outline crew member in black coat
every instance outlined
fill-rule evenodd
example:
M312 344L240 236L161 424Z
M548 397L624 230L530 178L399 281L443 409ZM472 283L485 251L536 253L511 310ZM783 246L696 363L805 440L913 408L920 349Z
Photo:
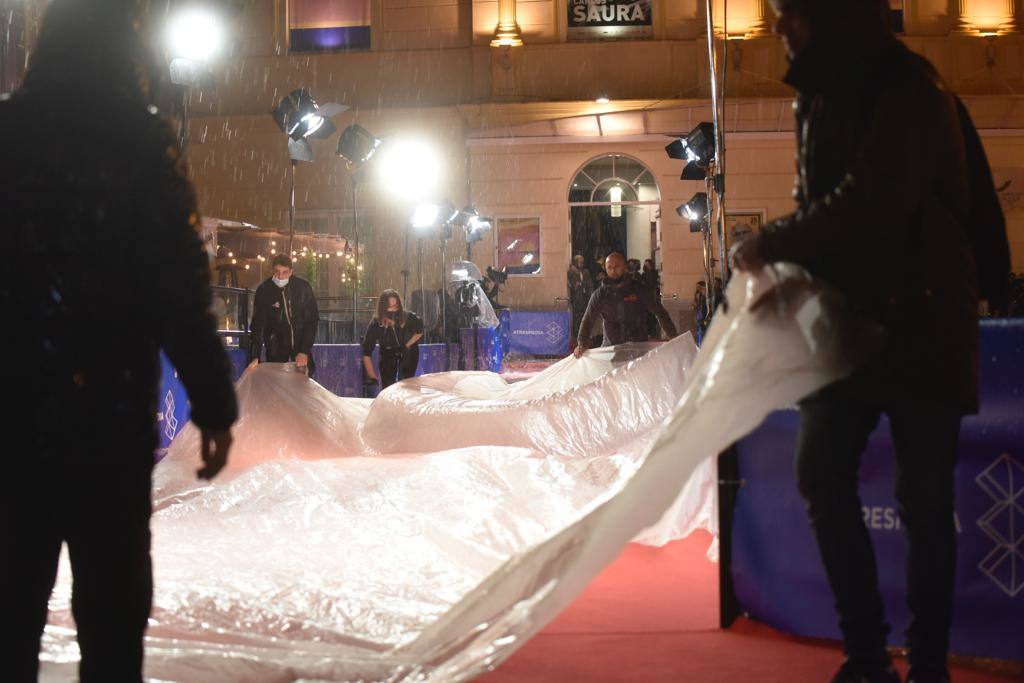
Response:
M264 350L266 362L284 363L292 361L312 379L315 369L312 352L319 321L318 307L314 292L309 282L294 275L293 264L287 255L279 254L272 259L273 275L262 283L255 292L253 317L250 329L249 361L259 361Z
M978 303L980 283L1004 282L1009 263L1004 223L997 205L986 221L973 207L995 196L984 152L966 113L929 63L897 41L888 26L888 0L776 0L777 32L782 34L792 61L785 80L798 91L795 107L797 139L797 212L773 222L738 246L732 258L737 269L760 269L765 262L795 261L844 294L852 312L877 333L878 342L855 373L802 401L796 473L836 602L846 657L834 683L899 683L885 648L888 632L871 541L863 521L857 487L860 457L882 413L888 414L897 465L896 496L908 541L908 599L912 619L907 631L911 683L945 683L955 561L954 469L961 416L978 408ZM975 262L987 264L980 277Z
M637 279L626 276L626 261L622 254L614 252L606 257L605 264L606 277L591 297L579 329L574 355L578 358L590 347L592 328L599 318L603 321L603 345L607 346L636 341L647 341L649 337L647 318L648 312L654 314L669 338L677 336L676 328L669 315L658 299L657 295Z
M423 324L414 313L405 310L399 293L393 289L387 289L379 296L376 317L369 323L363 342L363 360L366 377L375 383L378 379L372 361L372 353L375 346L379 346L380 383L383 389L398 381L414 377L417 371L419 354L419 344L424 332Z
M73 577L71 604L81 656L78 675L83 683L141 681L143 642L153 591L150 553L151 477L157 440L154 416L165 409L158 397L161 349L174 365L191 402L191 421L200 429L204 478L212 478L225 465L237 410L228 360L210 312L209 263L200 239L196 202L172 128L151 110L149 84L160 77L126 3L55 0L49 5L23 86L7 101L0 101L0 202L6 253L0 293L6 332L0 336L0 381L8 397L0 417L4 443L4 490L0 500L0 620L4 628L0 658L3 681L36 681L39 648L62 545L66 543Z

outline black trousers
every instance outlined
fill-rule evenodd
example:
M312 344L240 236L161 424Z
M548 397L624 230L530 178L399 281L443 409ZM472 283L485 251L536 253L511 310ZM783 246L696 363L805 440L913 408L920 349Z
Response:
M414 377L418 366L419 348L417 343L404 351L393 349L380 349L379 361L381 387L384 388L402 380Z
M889 630L879 589L875 555L863 517L857 489L860 458L882 412L888 414L896 461L895 495L908 542L907 571L908 601L912 617L906 633L910 665L927 669L945 666L950 625L955 564L954 473L961 415L957 410L941 405L888 405L868 399L852 380L843 380L800 402L801 419L796 462L798 486L808 505L808 513L835 600L847 656L866 662L886 661L885 642Z
M3 679L15 683L37 681L40 638L47 620L48 601L57 573L62 544L67 543L74 583L71 604L81 653L80 674L81 683L142 681L143 637L150 611L153 590L149 522L151 513L150 494L154 444L147 442L134 447L111 442L47 461L32 452L12 453L12 459L24 459L13 467L12 484L2 498L3 530L0 536L2 551L0 578L2 617L7 635L0 642Z

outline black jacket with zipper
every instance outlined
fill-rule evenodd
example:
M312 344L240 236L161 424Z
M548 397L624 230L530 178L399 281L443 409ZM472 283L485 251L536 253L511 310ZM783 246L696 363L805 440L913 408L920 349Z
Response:
M271 279L264 280L255 292L253 317L250 328L249 360L259 359L265 347L267 362L287 362L294 359L296 354L301 353L311 356L319 321L317 302L311 285L305 280L293 275L285 287L280 289Z
M796 101L797 161L796 212L767 225L759 240L768 261L793 261L842 291L854 312L883 329L885 338L857 373L864 391L876 400L940 402L968 413L978 406L978 276L971 234L969 163L986 165L977 171L989 174L984 157L963 134L974 128L960 117L956 100L927 61L892 38L874 43L808 46L793 62L785 80L799 90Z

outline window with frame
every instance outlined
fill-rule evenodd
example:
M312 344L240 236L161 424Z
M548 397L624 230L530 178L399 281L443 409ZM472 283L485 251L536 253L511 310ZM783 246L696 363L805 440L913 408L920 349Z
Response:
M496 267L512 275L527 275L538 274L541 269L541 230L539 218L497 218L496 223Z
M289 52L324 52L371 49L371 0L288 0Z

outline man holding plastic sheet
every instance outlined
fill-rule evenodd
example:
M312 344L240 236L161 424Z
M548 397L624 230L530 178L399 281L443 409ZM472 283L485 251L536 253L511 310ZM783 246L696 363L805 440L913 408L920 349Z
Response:
M66 542L73 578L71 603L81 655L80 678L82 682L141 681L143 642L153 591L150 553L151 475L157 441L153 417L166 409L157 402L160 348L169 356L188 392L193 422L201 431L203 478L213 478L225 465L237 410L228 360L210 315L209 262L197 233L196 201L171 127L146 108L151 99L148 86L160 77L125 2L86 3L74 0L56 0L49 6L23 87L0 106L0 201L7 254L0 296L8 327L2 338L2 382L8 397L0 419L4 440L4 490L0 500L0 605L5 634L0 645L3 681L36 681L39 648L62 547Z
M777 24L792 61L785 80L795 88L798 143L797 210L739 245L732 257L738 269L758 269L767 262L794 261L844 294L851 310L877 340L853 375L803 400L796 462L798 481L836 601L846 657L833 683L899 683L885 648L888 633L871 542L862 518L856 483L860 456L882 412L889 416L897 464L896 496L908 539L908 600L913 618L907 632L912 683L949 682L946 665L955 562L953 475L961 416L978 410L978 297L1000 298L1009 263L1004 224L981 143L964 109L925 60L907 49L889 31L887 0L776 0Z
M282 363L294 361L297 368L305 372L312 379L315 369L312 352L319 321L318 307L313 289L308 281L295 276L291 258L284 254L278 254L272 261L273 275L262 283L256 290L254 297L253 317L250 328L250 340L249 361L260 361L265 346L265 361Z
M603 323L603 345L608 346L648 340L647 313L654 313L669 338L675 337L677 332L671 318L654 293L636 279L626 276L626 260L622 254L614 252L606 257L605 264L607 276L591 297L578 331L577 345L574 351L575 357L580 358L590 345L592 329L599 317Z

